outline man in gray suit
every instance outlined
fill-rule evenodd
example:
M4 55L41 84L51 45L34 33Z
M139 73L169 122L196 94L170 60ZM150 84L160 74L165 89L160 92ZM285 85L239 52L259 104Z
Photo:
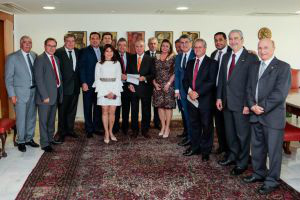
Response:
M247 95L248 104L251 109L250 124L251 122L251 135L252 133L251 144L252 158L253 174L243 179L245 183L252 183L260 181L265 183L257 190L261 194L268 194L277 188L279 184L278 180L280 176L282 156L282 150L284 130L286 121L285 116L286 115L285 102L291 83L291 78L290 65L282 61L277 59L274 55L275 46L273 41L269 39L263 39L259 41L258 48L258 53L261 60L257 62L251 67L248 84ZM269 157L269 171L266 166L267 154Z
M56 50L57 43L54 38L47 38L44 43L45 52L38 56L34 64L34 72L36 83L37 89L36 102L38 106L39 123L40 135L40 142L42 149L46 152L53 152L51 145L60 144L61 142L54 141L53 137L55 130L55 120L57 105L57 103L62 103L63 94L62 85L62 79L59 64L59 60L54 54Z
M231 175L240 175L247 169L250 150L250 135L249 112L249 107L247 103L246 92L248 77L248 70L258 59L256 55L248 52L243 46L243 33L239 30L232 30L229 34L229 44L232 49L232 52L228 52L223 56L219 75L217 91L217 98L216 107L221 111L224 107L224 117L226 138L229 150L228 157L225 159L218 162L220 165L225 166L236 164L236 166L231 170Z
M19 151L24 152L26 151L26 145L34 147L39 147L39 145L33 141L35 131L36 121L35 86L35 81L33 71L33 64L37 54L31 51L32 45L32 39L28 36L22 36L20 40L20 50L16 51L8 56L5 67L5 81L8 94L14 106L16 114L16 122L18 138L17 139L18 147Z

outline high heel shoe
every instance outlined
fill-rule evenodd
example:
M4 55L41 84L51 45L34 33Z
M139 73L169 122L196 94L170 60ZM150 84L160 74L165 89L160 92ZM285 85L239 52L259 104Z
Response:
M117 141L117 138L113 135L110 136L110 137L112 141Z
M163 135L163 138L168 138L170 133L170 132L167 133L166 131Z
M164 132L159 132L159 136L163 136L164 134Z
M104 143L109 144L110 140L108 139L104 139Z

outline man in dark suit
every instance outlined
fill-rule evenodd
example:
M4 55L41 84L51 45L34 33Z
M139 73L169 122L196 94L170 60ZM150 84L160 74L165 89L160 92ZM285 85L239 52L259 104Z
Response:
M265 183L257 190L261 194L267 194L276 189L279 185L282 157L282 150L284 130L286 121L285 116L286 116L285 101L291 85L291 78L290 65L282 61L277 59L274 55L275 46L273 41L269 39L263 39L259 41L258 48L258 53L261 60L255 63L251 68L249 74L249 78L247 92L247 96L248 104L251 109L250 121L251 125L251 146L252 158L253 174L243 179L245 183L252 183L260 181ZM269 156L269 171L266 166L267 156Z
M221 111L224 107L224 113L226 137L229 150L228 156L226 159L219 161L219 164L223 166L231 165L236 163L236 165L231 172L232 175L240 175L247 169L250 149L250 134L249 113L249 109L246 96L246 92L249 68L258 60L257 56L248 52L243 46L243 33L239 30L232 30L229 34L229 44L232 49L232 53L226 53L223 57L218 82L216 107Z
M117 58L121 65L122 71L123 91L121 94L121 98L122 106L121 104L122 112L122 131L126 136L128 131L129 126L129 122L130 102L130 95L131 93L128 88L128 83L126 82L127 78L127 73L131 55L127 51L127 42L125 38L120 38L117 43L118 52L117 53ZM117 107L115 115L115 123L119 123L120 115L120 107Z
M178 38L175 42L175 47L177 54L178 54L182 53L181 48L180 38L179 40Z
M64 46L56 50L55 55L60 61L60 65L62 80L64 85L63 90L63 103L58 105L58 127L59 141L64 142L65 136L68 135L75 138L79 137L74 131L74 126L76 114L77 110L78 98L80 91L80 85L78 65L78 60L79 50L75 46L75 36L72 34L66 34L64 37Z
M150 56L150 57L154 59L156 58L156 54L158 54L157 49L158 45L158 41L157 38L153 37L152 37L148 39L148 44L149 50L146 51L145 54ZM154 112L153 123L154 121L154 126L155 128L160 130L160 121L158 113L158 109L157 107L153 107ZM156 63L154 62L153 62L154 64ZM153 68L155 67L154 65Z
M142 107L142 117L141 128L142 134L145 138L149 138L148 131L150 126L151 112L151 99L153 87L152 86L152 81L154 77L153 66L154 66L153 59L149 56L144 53L144 43L141 39L135 43L136 54L132 55L128 70L128 74L137 74L140 76L138 85L133 84L129 84L129 89L131 92L131 106L132 110L131 115L131 127L133 131L133 138L137 137L139 130L138 124L139 110L139 102L141 99Z
M62 103L63 97L62 78L60 70L59 60L54 54L56 50L57 43L54 38L47 38L44 43L45 52L37 57L34 64L34 75L36 82L37 90L36 99L36 103L38 106L39 126L40 132L40 144L42 149L46 152L52 152L53 150L50 144L60 144L60 142L56 142L53 138L55 130L55 120L57 105L58 103Z
M191 148L188 148L184 155L189 156L197 154L202 153L202 161L209 161L209 155L211 151L213 144L213 110L215 106L215 98L214 96L215 84L218 66L216 61L212 59L205 55L207 46L205 40L201 39L196 39L194 43L194 51L196 56L195 59L188 61L184 79L183 82L185 90L188 95L188 110L190 121L191 131L192 135L191 140Z
M224 54L228 52L229 54L232 50L227 44L227 38L225 33L223 32L218 32L214 35L214 39L216 50L211 54L211 58L217 61L218 63L218 71L216 81L216 89L218 85L218 80L220 68L222 62L222 58ZM216 129L218 139L218 143L219 145L217 151L216 149L216 154L220 154L224 152L228 155L228 146L226 140L225 129L223 111L219 111L215 106L214 113L214 114ZM227 156L226 154L225 157Z
M175 96L177 99L178 107L181 112L183 124L184 126L184 131L180 137L184 137L184 139L177 145L183 146L187 146L191 144L190 139L191 141L191 133L189 125L189 119L187 103L187 94L185 90L184 89L182 82L185 74L186 66L187 62L195 58L195 56L194 52L192 48L192 42L191 37L190 39L188 35L183 35L179 38L180 40L182 53L178 54L175 59Z
M101 128L103 131L103 125L101 119L101 110L99 106L97 106L97 96L95 90L92 86L94 82L95 76L95 68L96 64L101 58L101 51L99 47L100 43L100 34L97 32L92 32L89 37L90 41L90 46L87 47L81 50L81 53L79 59L79 68L80 78L82 86L83 96L84 111L85 125L85 130L88 138L93 137L93 133L100 134Z

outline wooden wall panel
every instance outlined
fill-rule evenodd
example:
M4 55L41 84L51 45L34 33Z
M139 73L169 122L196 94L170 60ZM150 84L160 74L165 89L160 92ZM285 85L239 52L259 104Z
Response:
M7 55L13 52L14 48L13 36L14 24L14 16L0 11L0 20L2 25L0 28L1 33L0 34L0 39L2 43L3 48L0 52L0 63L0 89L1 109L1 117L14 117L14 113L12 109L9 109L13 107L9 104L7 93L5 88L4 75L5 68L4 63L5 65L5 59Z

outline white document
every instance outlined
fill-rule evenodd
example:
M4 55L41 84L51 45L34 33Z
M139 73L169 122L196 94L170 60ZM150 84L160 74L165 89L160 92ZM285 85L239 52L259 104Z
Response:
M127 74L127 82L137 85L139 85L139 81L140 75L138 74Z
M188 94L187 96L187 100L193 104L197 109L199 104L198 100L192 100Z

